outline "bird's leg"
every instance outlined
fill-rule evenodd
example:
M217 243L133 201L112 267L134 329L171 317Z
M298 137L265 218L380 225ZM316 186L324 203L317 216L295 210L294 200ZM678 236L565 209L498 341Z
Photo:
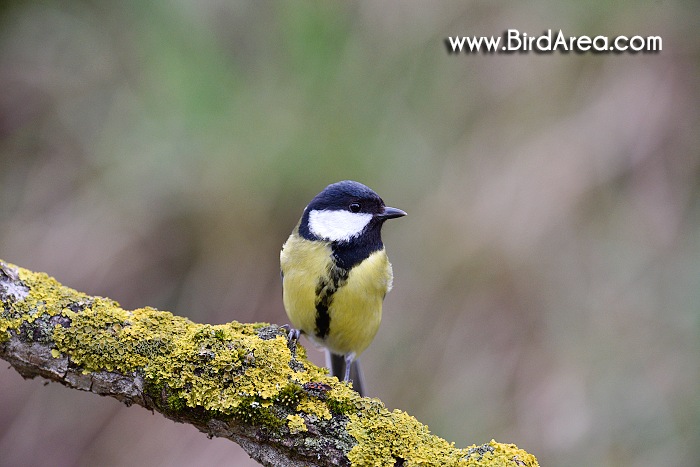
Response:
M350 380L350 372L352 364L352 363L355 359L356 355L354 352L349 353L344 355L345 365L344 382L349 382Z

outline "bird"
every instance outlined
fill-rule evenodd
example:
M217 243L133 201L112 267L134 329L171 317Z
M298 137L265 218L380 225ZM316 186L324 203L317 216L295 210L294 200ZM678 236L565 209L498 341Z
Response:
M386 220L403 217L407 213L400 209L386 206L381 197L370 188L356 181L345 180L329 185L311 200L280 252L280 262L283 287L283 304L292 327L289 333L290 339L298 338L300 334L306 335L311 341L327 349L327 361L331 374L346 382L352 381L354 389L363 395L364 389L358 358L374 339L381 322L383 301L393 284L393 272L381 236L381 230Z

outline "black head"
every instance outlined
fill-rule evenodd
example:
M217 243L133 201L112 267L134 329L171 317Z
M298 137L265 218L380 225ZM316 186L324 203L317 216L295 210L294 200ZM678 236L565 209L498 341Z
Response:
M298 231L305 239L331 242L337 257L343 257L340 262L348 268L365 258L372 252L382 248L381 228L385 220L405 216L405 211L386 206L383 200L373 190L358 182L346 180L329 185L311 201L305 210Z

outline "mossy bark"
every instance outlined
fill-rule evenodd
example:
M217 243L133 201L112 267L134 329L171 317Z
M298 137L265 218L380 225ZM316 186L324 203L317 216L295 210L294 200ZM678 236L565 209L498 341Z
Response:
M228 438L238 443L255 459L265 465L277 466L422 465L537 466L536 458L515 446L494 442L462 449L430 433L426 427L401 410L388 411L378 399L362 398L347 385L342 383L308 361L303 348L287 342L285 330L265 323L245 324L234 322L217 326L195 323L167 312L149 308L125 311L114 301L84 294L63 286L45 274L32 272L0 261L0 357L6 360L25 378L41 377L74 388L116 398L128 405L137 404L179 422L192 424L207 435Z

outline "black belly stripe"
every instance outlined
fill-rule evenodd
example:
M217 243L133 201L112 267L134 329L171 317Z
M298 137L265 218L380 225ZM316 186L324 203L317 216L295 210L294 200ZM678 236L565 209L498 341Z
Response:
M316 315L315 325L316 323L315 335L319 338L324 339L329 333L331 319L329 309L333 300L333 294L346 283L349 272L348 270L332 265L329 277L324 277L320 278L316 288L316 299L315 301Z

